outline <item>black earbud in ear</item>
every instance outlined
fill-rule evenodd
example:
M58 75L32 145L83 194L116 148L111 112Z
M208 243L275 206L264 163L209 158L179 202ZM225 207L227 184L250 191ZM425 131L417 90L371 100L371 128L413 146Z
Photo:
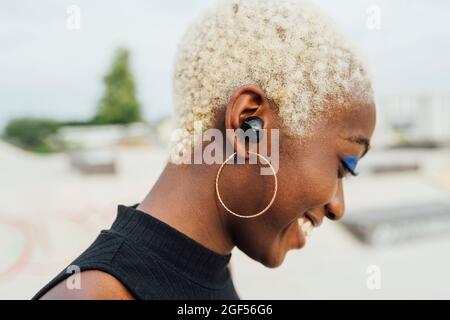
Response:
M258 117L254 116L248 118L242 123L241 128L246 134L249 138L250 142L255 143L259 143L263 135L263 131L264 123L262 119ZM247 131L250 130L250 132Z

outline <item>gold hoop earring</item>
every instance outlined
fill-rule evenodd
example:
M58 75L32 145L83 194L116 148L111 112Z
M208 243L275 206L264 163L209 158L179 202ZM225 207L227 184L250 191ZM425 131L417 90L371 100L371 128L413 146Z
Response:
M220 195L219 188L219 181L220 175L223 169L227 162L235 156L237 153L236 151L223 162L218 170L216 178L216 193L219 200L224 209L235 216L241 218L254 218L259 216L266 212L271 206L276 198L278 186L277 176L275 170L269 160L263 156L255 152L249 151L249 153L256 155L265 161L270 167L273 173L275 185L274 188L274 193L271 200L267 206L261 211L255 214L251 215L241 215L233 211L226 206L223 201Z

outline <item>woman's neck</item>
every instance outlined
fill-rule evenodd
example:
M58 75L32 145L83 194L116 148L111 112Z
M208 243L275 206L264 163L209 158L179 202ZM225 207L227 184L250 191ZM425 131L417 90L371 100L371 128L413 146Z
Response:
M146 213L166 223L207 248L219 254L229 254L234 246L229 229L222 213L216 203L215 184L216 167L200 165L178 165L168 164L163 171L156 183L141 203L137 209Z

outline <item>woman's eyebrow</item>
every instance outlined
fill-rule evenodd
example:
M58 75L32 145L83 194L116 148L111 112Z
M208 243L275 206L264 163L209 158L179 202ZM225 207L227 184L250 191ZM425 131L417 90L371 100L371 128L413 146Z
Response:
M356 143L363 146L364 147L364 151L362 155L361 154L361 158L369 151L371 146L370 145L369 139L366 138L362 136L352 136L345 139L353 143Z

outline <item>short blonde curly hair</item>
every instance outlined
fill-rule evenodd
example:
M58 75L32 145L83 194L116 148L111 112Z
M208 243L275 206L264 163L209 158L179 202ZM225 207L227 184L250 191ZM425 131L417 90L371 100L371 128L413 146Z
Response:
M363 61L339 31L331 19L309 2L300 0L221 0L206 12L188 29L179 46L174 72L174 99L176 119L176 128L184 131L174 140L176 152L180 154L193 147L194 123L200 122L204 130L213 127L215 111L225 107L232 92L240 86L246 84L254 84L262 88L276 107L281 121L290 132L301 135L308 134L316 121L319 114L326 114L331 106L343 108L349 107L348 99L349 95L367 101L373 99L368 71Z

